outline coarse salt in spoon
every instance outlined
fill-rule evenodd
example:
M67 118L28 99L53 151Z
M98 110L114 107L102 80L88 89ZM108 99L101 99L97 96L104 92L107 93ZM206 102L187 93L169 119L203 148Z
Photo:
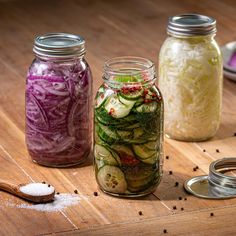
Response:
M48 202L53 200L55 195L55 188L52 186L47 184L41 183L32 183L15 185L11 183L7 182L3 180L0 180L0 189L12 194L29 201L37 203L41 203Z

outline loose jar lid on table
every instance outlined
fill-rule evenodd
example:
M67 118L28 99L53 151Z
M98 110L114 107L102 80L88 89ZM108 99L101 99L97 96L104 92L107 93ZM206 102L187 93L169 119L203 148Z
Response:
M185 181L184 186L187 191L192 194L196 196L201 198L214 199L223 199L236 197L236 176L230 176L223 173L236 169L236 158L232 158L225 158L212 162L209 168L209 175L200 176L194 177L190 179Z

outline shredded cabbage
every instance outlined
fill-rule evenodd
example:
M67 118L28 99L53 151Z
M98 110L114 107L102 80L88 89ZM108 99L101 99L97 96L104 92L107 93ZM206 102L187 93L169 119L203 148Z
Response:
M26 87L26 143L30 154L33 160L40 164L47 165L67 165L79 163L87 157L90 151L91 145L91 111L91 91L92 87L90 69L85 61L73 62L54 63L46 62L36 59L31 66L28 73Z
M219 126L220 121L222 90L222 61L220 51L215 41L206 36L204 37L196 37L183 39L171 37L167 38L162 47L160 52L159 65L159 85L164 98L165 110L165 131L167 135L175 139L194 141L203 140L214 136Z

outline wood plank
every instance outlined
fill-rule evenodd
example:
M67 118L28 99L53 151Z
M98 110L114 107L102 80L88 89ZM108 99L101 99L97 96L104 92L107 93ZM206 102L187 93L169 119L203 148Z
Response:
M83 235L90 236L101 235L105 236L114 235L114 231L116 236L131 235L143 236L144 235L163 235L190 236L212 235L216 236L229 235L235 235L235 226L236 210L236 206L232 207L223 207L216 209L209 209L196 212L192 212L176 215L167 216L145 220L138 222L134 222L119 224L109 225L105 227L94 228L94 229L66 232L55 234L58 235L70 236L79 235ZM167 229L167 234L164 234L164 229ZM215 216L209 216L212 212Z

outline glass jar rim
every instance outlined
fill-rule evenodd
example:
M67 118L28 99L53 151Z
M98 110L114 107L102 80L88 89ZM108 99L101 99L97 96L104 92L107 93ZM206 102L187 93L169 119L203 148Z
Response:
M107 82L108 82L112 84L118 84L123 83L121 84L131 85L143 83L148 82L155 80L155 64L150 60L142 57L128 56L124 56L120 57L115 57L106 61L104 65L104 74L103 79ZM129 82L112 80L112 78L120 76L128 76L132 77L139 76L141 75L141 80L137 81L127 81Z

